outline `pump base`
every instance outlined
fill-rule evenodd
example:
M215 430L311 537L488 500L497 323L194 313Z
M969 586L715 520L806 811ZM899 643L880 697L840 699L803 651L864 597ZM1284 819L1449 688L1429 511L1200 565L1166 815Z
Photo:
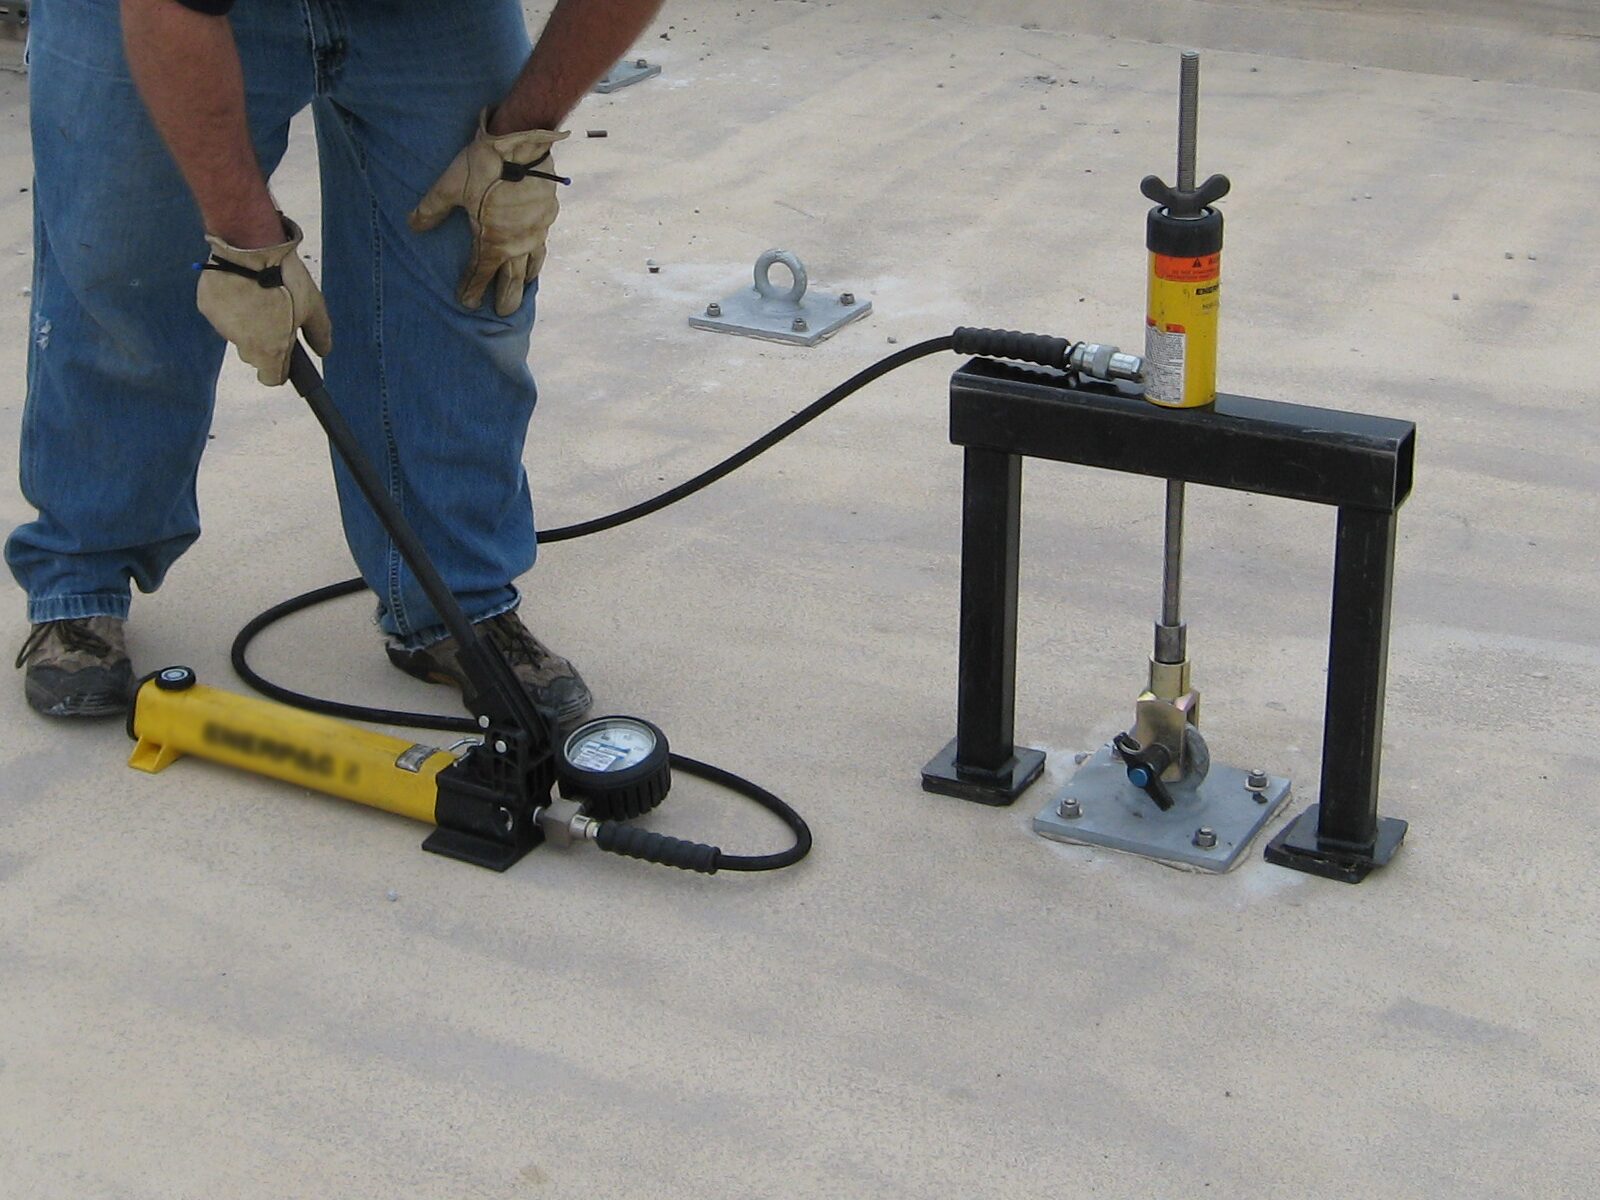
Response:
M1045 761L1045 752L1027 747L1015 747L1011 758L997 772L956 765L957 740L952 739L943 750L925 765L922 772L922 786L926 791L993 806L1008 806L1042 774Z
M1088 759L1033 822L1035 833L1054 840L1095 845L1218 874L1236 866L1249 844L1289 798L1290 780L1269 776L1264 788L1247 788L1248 772L1214 763L1200 781L1191 777L1168 785L1175 807L1163 813L1145 792L1128 780L1126 766L1107 744ZM1200 829L1212 831L1214 845L1197 844Z
M1320 805L1313 805L1278 833L1265 848L1264 857L1269 863L1352 884L1361 882L1372 871L1387 864L1401 845L1408 828L1406 820L1389 817L1378 817L1375 843L1368 851L1320 841L1317 834Z
M542 842L542 834L530 844L514 844L494 840L451 829L437 828L422 844L423 850L498 872L504 872Z

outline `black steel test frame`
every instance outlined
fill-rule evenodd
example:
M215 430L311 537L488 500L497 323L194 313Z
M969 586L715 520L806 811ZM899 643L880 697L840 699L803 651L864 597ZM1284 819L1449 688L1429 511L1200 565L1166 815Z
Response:
M956 737L923 769L923 786L930 791L993 805L1011 804L1043 770L1044 752L1013 743L1022 459L1031 457L1324 504L1338 509L1319 800L1278 833L1264 851L1269 862L1354 884L1390 860L1406 834L1406 821L1378 815L1379 780L1398 509L1412 490L1416 425L1408 421L1224 394L1207 410L1164 409L1144 401L1136 386L1074 386L1065 375L978 359L956 371L951 382L951 441L965 449Z

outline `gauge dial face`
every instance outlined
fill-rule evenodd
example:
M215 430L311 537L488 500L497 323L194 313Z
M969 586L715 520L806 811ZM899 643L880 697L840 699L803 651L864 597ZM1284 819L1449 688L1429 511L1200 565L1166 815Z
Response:
M612 772L624 770L644 762L657 745L656 737L648 727L625 718L607 718L582 726L569 737L564 748L564 754L569 764L577 769L595 772Z

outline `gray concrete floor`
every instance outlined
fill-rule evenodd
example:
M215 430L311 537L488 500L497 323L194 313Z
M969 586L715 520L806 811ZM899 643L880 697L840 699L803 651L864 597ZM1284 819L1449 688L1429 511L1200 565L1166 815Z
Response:
M1073 761L1129 720L1159 593L1161 485L1042 463L1027 469L1018 737L1051 752L1049 776L1008 811L925 796L917 770L953 732L961 461L944 428L949 359L903 370L712 491L623 531L550 548L525 584L535 627L580 662L606 708L661 722L677 747L773 785L812 820L816 853L780 876L703 878L547 849L501 877L419 853L420 826L189 760L156 779L128 771L121 727L46 725L11 686L0 701L0 1197L1592 1196L1599 1143L1594 779L1600 730L1595 362L1600 119L1592 5L1459 4L1425 18L1398 5L1283 5L1266 33L1242 4L1129 4L1111 27L1045 2L674 5L643 45L663 77L583 107L561 165L576 178L553 243L534 355L543 397L526 454L546 525L585 518L637 500L723 456L891 347L972 322L1139 343L1144 283L1142 175L1171 168L1177 36L1206 49L1199 166L1232 175L1221 376L1225 390L1406 417L1420 425L1416 493L1402 515L1381 807L1413 824L1395 864L1356 889L1248 861L1220 879L1036 840L1028 825ZM1293 775L1295 812L1315 799L1333 517L1306 506L1197 489L1191 496L1186 609L1213 754ZM201 485L208 532L157 597L138 599L131 642L141 668L182 660L224 685L232 631L267 603L347 573L322 444L298 402L229 364ZM872 297L871 318L810 351L692 332L687 314L736 286L769 245L799 251L817 283ZM283 681L353 699L424 706L441 699L385 665L360 602L347 601L268 636L258 656ZM21 403L29 263L25 84L0 74L0 354L0 457L12 458ZM780 844L777 826L739 801L684 780L653 825L746 851ZM303 136L276 183L285 206L315 229L313 159ZM30 512L8 483L0 524Z

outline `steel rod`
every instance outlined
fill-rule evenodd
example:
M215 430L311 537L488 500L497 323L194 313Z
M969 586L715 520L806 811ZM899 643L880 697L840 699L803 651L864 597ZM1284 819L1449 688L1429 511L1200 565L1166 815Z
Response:
M1166 494L1162 613L1156 636L1156 659L1165 662L1181 662L1187 656L1181 614L1181 577L1185 482L1168 479ZM1180 191L1191 191L1195 188L1199 74L1199 56L1195 51L1183 52L1180 65L1179 128L1176 187Z
M1199 78L1199 54L1188 50L1182 54L1180 68L1179 132L1176 190L1181 191L1193 191L1195 187Z
M1185 485L1184 481L1168 479L1166 485L1165 536L1161 625L1171 627L1181 625L1181 583Z

